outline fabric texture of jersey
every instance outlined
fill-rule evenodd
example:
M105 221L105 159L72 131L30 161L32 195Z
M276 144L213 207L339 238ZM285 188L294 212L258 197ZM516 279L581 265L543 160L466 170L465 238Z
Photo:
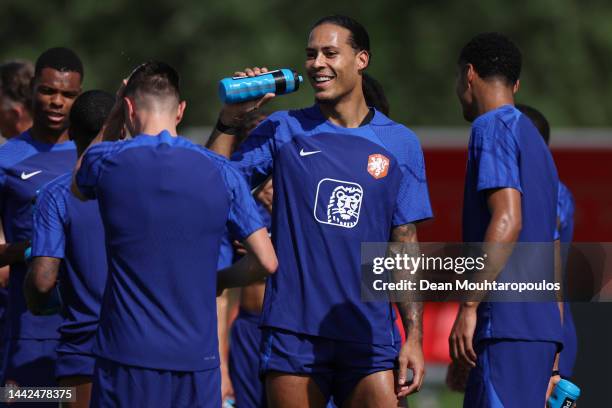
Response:
M254 202L245 181L227 160L181 137L172 137L166 130L157 135L139 135L127 141L99 143L87 151L76 177L79 190L90 199L97 198L105 230L107 250L109 257L109 282L105 296L94 350L98 356L127 365L163 370L194 371L218 367L218 353L216 306L217 264L221 239L227 225L231 234L242 239L263 227Z
M551 153L531 121L511 105L506 105L479 116L473 123L468 151L463 214L463 237L465 242L482 242L490 219L486 191L501 188L517 189L521 194L522 227L517 242L538 244L521 246L520 256L513 256L509 262L522 262L525 267L521 272L545 277L550 282L554 282L554 242L556 227L558 177ZM563 342L559 310L555 302L482 302L478 309L478 321L475 336L475 342L488 338L499 338ZM507 269L501 272L498 280L519 281L518 277L508 276ZM536 251L536 256L525 256L526 251ZM537 267L525 261L537 259Z
M32 218L33 202L37 192L43 185L72 169L76 161L76 149L74 143L70 142L51 144L39 142L33 139L28 130L20 135L11 139L0 147L0 210L6 242L15 243L32 239ZM62 319L60 315L46 316L34 316L27 309L22 287L26 271L25 263L11 265L10 271L6 335L13 338L30 339L53 339L59 337L57 329Z
M279 261L278 273L267 280L262 321L263 326L280 328L294 332L348 341L391 345L395 343L391 305L383 302L361 302L361 242L388 242L393 227L426 219L432 215L429 201L423 156L417 137L408 129L376 111L370 123L357 128L342 128L324 119L318 105L306 109L275 112L255 128L231 158L253 187L260 184L269 174L273 174L274 190L272 236Z
M562 260L564 271L566 270L567 260L570 246L573 237L575 204L574 199L569 189L561 182L559 182L558 205L557 207L559 220L559 232L561 244ZM567 377L571 377L573 373L573 368L576 360L578 344L575 326L569 302L564 302L563 337L564 347L559 359L559 370L562 376Z
M555 344L550 342L499 340L486 340L479 344L477 350L478 359L476 367L471 368L465 392L463 408L540 408L545 406L545 396L556 352Z
M50 257L62 259L58 276L64 320L59 329L61 337L58 352L66 353L91 354L95 333L97 329L101 304L107 277L107 266L104 231L97 201L93 200L84 202L76 198L71 192L72 173L69 172L52 181L42 188L37 199L33 217L32 257Z

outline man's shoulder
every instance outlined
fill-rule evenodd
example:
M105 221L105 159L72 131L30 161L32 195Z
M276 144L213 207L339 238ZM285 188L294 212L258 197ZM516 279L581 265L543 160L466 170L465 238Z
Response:
M40 188L40 189L37 193L37 201L42 197L51 197L57 199L62 198L62 199L71 194L70 190L72 181L72 172L68 172L61 175L50 181Z
M414 158L414 154L421 154L422 150L420 141L415 132L406 126L392 120L380 112L376 112L375 116L370 124L371 129L374 131L389 151L395 155L400 162L410 162Z
M0 169L6 169L20 162L37 153L38 151L35 146L31 143L27 132L25 132L20 135L10 139L7 142L0 146Z

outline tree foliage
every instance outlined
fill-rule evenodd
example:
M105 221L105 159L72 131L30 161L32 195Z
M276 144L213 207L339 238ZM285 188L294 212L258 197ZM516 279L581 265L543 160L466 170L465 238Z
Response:
M190 125L213 124L219 107L216 91L218 79L246 66L288 67L303 71L304 50L310 25L321 16L333 13L349 14L369 28L374 58L368 71L384 85L390 101L393 118L409 125L445 126L463 123L454 92L456 61L460 48L475 34L484 31L499 31L507 34L518 43L524 54L524 67L518 100L539 107L556 126L607 126L612 125L611 82L612 69L612 10L606 1L549 0L421 1L380 0L373 2L340 0L332 3L326 1L292 2L270 0L257 4L235 0L213 1L189 0L150 0L146 2L107 0L103 2L92 0L0 0L0 35L3 40L0 59L19 58L35 59L40 52L51 46L64 45L75 49L83 58L86 70L85 87L112 90L136 64L148 59L161 59L174 65L182 75L183 95L188 103L186 122ZM306 85L297 93L273 101L272 110L309 105L312 100L312 91Z

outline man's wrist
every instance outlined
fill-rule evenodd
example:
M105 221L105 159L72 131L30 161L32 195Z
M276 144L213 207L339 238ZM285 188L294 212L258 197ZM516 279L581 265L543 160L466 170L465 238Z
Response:
M239 131L238 127L224 123L221 117L220 115L216 123L215 128L217 130L221 133L231 135L236 135L240 132Z

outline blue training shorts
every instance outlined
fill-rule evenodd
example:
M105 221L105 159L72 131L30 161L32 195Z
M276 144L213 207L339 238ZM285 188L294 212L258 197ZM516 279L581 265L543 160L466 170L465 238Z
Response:
M477 366L471 370L466 389L463 408L542 408L545 404L545 397L549 381L552 373L557 344L553 342L508 340L484 340L476 347L477 359Z
M265 328L263 332L263 337L260 361L260 374L264 375L270 371L308 375L313 379L326 399L332 397L337 406L341 406L361 379L376 372L396 369L400 344L390 345L379 345L342 341L296 333L276 328Z
M91 400L91 407L129 407L217 408L221 407L221 381L219 368L200 371L187 372L149 369L120 364L106 359L98 358L95 366Z

